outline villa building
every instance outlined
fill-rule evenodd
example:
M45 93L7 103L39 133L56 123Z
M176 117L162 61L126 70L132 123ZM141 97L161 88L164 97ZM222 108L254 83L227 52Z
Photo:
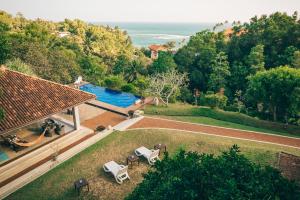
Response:
M159 51L167 51L166 47L165 47L162 45L150 45L149 48L151 52L151 59L155 60L156 59L158 58Z
M5 191L8 191L14 187L8 184L52 159L54 154L57 155L68 150L88 138L94 135L93 130L80 125L80 119L78 107L87 102L95 99L95 95L63 85L10 70L4 67L0 67L0 85L1 89L0 100L0 107L4 112L4 118L0 120L0 190L0 199L5 195ZM50 130L46 128L42 129L45 119L52 122L60 127L59 131L55 129L54 134L44 134Z
M224 35L227 39L232 37L235 33L233 29L231 28L227 28L229 29L224 30ZM242 35L245 31L243 30L241 30L237 33L235 34L238 36Z

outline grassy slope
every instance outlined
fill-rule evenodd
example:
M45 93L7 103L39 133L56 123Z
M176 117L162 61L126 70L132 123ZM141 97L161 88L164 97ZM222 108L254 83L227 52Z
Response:
M142 145L150 148L157 143L166 143L168 150L171 154L181 147L190 150L201 152L217 154L227 149L234 144L238 144L241 148L243 154L251 160L263 165L268 164L275 165L277 162L277 153L283 151L300 156L300 152L296 149L267 144L238 140L177 131L159 130L134 130L125 132L115 132L89 148L49 172L31 183L27 185L8 197L8 199L20 199L24 200L39 199L75 199L77 196L73 188L73 181L81 177L85 177L89 180L91 187L91 192L80 196L79 199L122 199L133 190L136 185L142 180L142 173L146 173L149 168L148 164L143 160L139 166L134 166L134 168L129 170L130 180L121 185L116 184L114 180L110 175L103 172L102 166L106 161L114 160L119 163L124 163L126 156L132 153L134 149Z
M191 105L187 104L170 104L169 107L159 106L147 106L145 112L146 114L151 115L163 117L176 120L196 123L200 123L210 125L246 130L261 132L269 133L288 136L295 137L300 137L300 127L292 126L290 125L287 129L283 127L283 124L266 121L260 120L243 114L231 112L227 112L219 110L213 110L209 108L205 107L195 107Z

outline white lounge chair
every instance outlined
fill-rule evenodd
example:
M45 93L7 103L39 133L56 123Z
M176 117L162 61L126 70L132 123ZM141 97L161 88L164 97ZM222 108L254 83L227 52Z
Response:
M103 166L104 171L112 173L115 178L115 181L116 179L117 183L122 184L125 179L130 179L130 178L127 171L128 167L129 166L120 165L115 162L115 161L112 161L105 163Z
M148 161L150 165L154 165L157 160L161 160L159 158L159 149L157 150L150 150L147 148L142 146L142 147L139 148L135 150L135 154L138 156L144 156Z

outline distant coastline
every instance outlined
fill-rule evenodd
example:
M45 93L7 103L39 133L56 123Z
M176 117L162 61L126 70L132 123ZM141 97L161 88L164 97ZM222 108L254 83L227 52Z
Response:
M155 23L127 22L93 22L93 24L103 25L107 25L113 27L118 27L127 32L131 38L134 46L139 47L146 47L152 44L164 44L170 41L175 41L177 46L180 46L188 41L190 36L196 33L206 29L212 29L216 23Z

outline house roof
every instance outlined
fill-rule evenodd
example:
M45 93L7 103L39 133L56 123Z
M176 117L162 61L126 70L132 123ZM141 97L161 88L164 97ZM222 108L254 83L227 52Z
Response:
M4 111L4 118L0 122L0 135L2 134L16 129L30 124L62 111L90 100L95 99L94 95L63 85L35 77L23 74L24 73L17 72L1 67L0 70L0 106Z
M231 28L227 28L229 29L224 30L224 34L226 37L230 37L234 34L234 30ZM239 36L245 32L244 30L240 30L237 34L236 32L236 35Z
M163 51L167 49L162 45L157 45L153 44L155 45L150 45L149 48L150 50L155 51Z

